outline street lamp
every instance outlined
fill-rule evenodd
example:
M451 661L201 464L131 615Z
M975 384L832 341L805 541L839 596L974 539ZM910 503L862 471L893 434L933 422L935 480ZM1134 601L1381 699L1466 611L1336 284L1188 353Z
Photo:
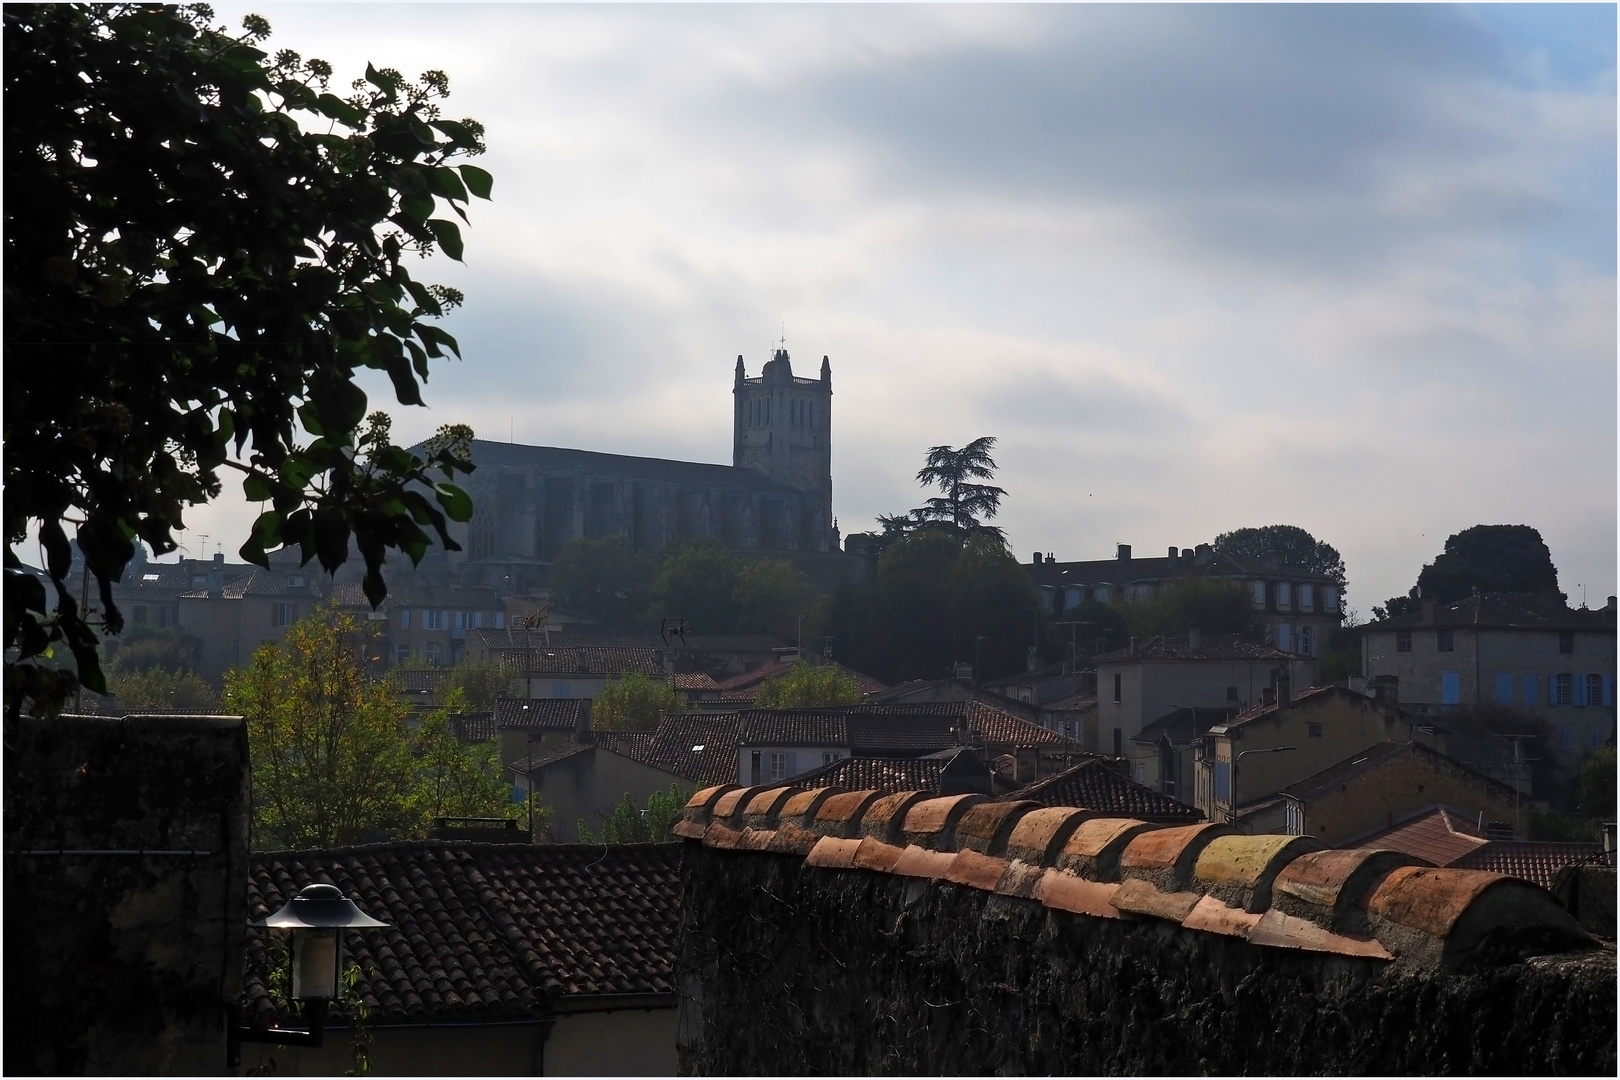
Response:
M1235 755L1232 766L1231 789L1231 801L1229 807L1229 822L1235 826L1237 822L1238 788L1238 781L1239 763L1242 757L1248 754L1263 753L1275 753L1292 751L1298 748L1291 746L1279 746L1268 748L1260 748L1242 751Z
M291 999L303 1001L309 1021L308 1031L244 1027L232 1022L228 1027L228 1065L233 1068L240 1064L240 1044L246 1042L319 1048L323 1045L324 1027L329 1002L339 995L343 959L342 930L380 928L390 925L369 917L334 885L318 883L305 886L278 911L250 925L291 932Z

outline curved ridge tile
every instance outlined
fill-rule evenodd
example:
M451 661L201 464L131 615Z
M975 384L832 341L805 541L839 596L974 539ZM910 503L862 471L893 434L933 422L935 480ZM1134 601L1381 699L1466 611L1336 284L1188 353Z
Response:
M1120 877L1120 858L1127 846L1140 835L1159 830L1158 826L1133 819L1105 818L1090 818L1079 823L1058 852L1052 864L1058 868L1071 870L1088 879L1103 881L1118 881Z
M1270 907L1273 880L1286 866L1307 853L1322 850L1323 844L1314 837L1267 834L1217 836L1207 844L1199 854L1193 868L1193 878L1221 902L1251 913L1262 912Z
M988 801L985 795L973 793L950 796L936 796L923 799L910 805L901 816L898 812L894 818L899 821L898 838L906 843L941 851L954 850L954 834L957 823L973 807Z
M1384 849L1330 849L1304 854L1284 867L1273 881L1271 901L1272 907L1291 916L1307 919L1330 931L1366 933L1367 921L1363 902L1372 890L1394 869L1404 866L1433 866L1428 861L1401 852Z
M933 797L929 793L920 791L897 792L877 799L866 808L860 820L859 828L862 833L887 841L897 840L901 825L913 805Z
M1235 834L1236 830L1227 823L1212 822L1193 825L1172 827L1143 833L1131 839L1119 856L1120 877L1147 880L1166 892L1181 891L1189 881L1197 859L1207 845L1218 837Z
M1052 865L1059 852L1077 827L1088 818L1086 811L1068 807L1044 807L1031 811L1018 819L1005 844L1005 853L1013 859L1043 866Z
M956 847L960 850L970 850L989 855L1001 855L1005 853L1011 834L1023 818L1035 811L1044 809L1039 803L1029 800L1016 800L1005 802L984 802L970 807L957 822L954 834Z

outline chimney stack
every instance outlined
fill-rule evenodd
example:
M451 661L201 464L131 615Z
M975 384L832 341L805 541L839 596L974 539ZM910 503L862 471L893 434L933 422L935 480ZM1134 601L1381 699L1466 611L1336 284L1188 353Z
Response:
M1261 699L1260 703L1261 707L1268 707L1275 704L1276 698L1275 689L1272 687L1264 687L1261 691Z
M1193 627L1188 629L1188 646L1190 650L1198 650L1201 646L1201 634L1199 628Z
M1175 545L1170 545L1168 548L1167 558L1172 561L1176 560L1179 551Z
M1131 545L1127 544L1119 544L1117 548L1117 560L1121 562L1129 562L1131 559Z
M1278 670L1275 680L1275 698L1279 709L1287 708L1292 700L1292 689L1291 674L1288 666L1285 665Z
M1433 625L1436 620L1437 601L1430 599L1422 599L1420 603L1421 621L1427 625Z

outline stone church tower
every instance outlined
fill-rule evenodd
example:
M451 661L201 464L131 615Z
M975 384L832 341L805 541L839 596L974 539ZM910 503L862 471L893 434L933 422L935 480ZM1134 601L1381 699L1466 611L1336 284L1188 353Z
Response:
M779 347L758 378L746 378L743 356L737 357L734 386L734 467L753 469L810 495L800 509L806 520L797 523L799 536L813 539L809 546L820 551L838 547L833 534L830 432L832 385L829 359L824 355L819 379L794 377L787 350Z

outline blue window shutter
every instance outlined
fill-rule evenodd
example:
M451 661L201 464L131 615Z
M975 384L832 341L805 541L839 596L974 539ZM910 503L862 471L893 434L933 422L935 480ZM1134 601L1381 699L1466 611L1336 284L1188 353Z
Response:
M1614 703L1614 698L1613 694L1614 686L1614 676L1610 675L1603 676L1602 704L1606 707L1612 707Z

